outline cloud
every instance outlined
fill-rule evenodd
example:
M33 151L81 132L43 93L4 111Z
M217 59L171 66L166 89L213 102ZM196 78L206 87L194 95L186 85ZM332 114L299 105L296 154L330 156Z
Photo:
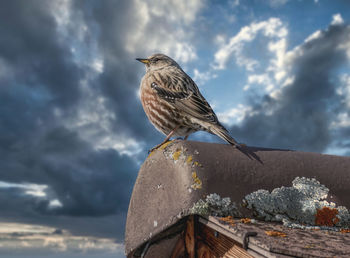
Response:
M67 123L74 126L74 120L78 131L83 130L84 140L93 139L98 148L112 147L124 153L130 154L148 146L148 148L156 143L155 139L161 139L160 135L147 120L142 109L137 93L144 68L141 64L135 62L135 58L147 56L155 52L163 52L173 57L181 62L186 63L196 58L195 49L191 42L193 31L189 26L194 20L197 14L203 5L200 1L182 1L170 2L166 4L135 0L136 1L124 1L116 3L112 1L101 1L91 6L83 2L73 3L73 9L78 11L83 10L84 15L82 20L89 32L96 40L98 59L103 65L103 72L99 73L88 85L98 85L99 89L95 87L84 95L79 111L81 114ZM86 119L80 123L76 123L83 117L90 118L90 122ZM116 15L115 10L119 10L120 14Z
M118 152L112 149L95 151L85 142L80 140L75 133L63 128L57 128L40 137L36 142L23 147L19 151L14 151L4 156L5 164L2 165L5 171L9 171L10 161L16 157L16 164L22 169L14 170L6 176L3 176L3 180L10 182L19 180L29 182L35 181L45 185L41 187L40 195L36 194L37 197L43 197L48 196L48 198L35 199L37 213L61 214L75 216L87 216L106 215L127 210L129 198L137 169L135 162L127 156L118 154ZM58 199L62 206L52 207L52 200ZM25 188L26 194L35 192ZM37 151L28 155L30 149L34 149ZM23 200L23 195L18 195L17 198ZM16 187L21 187L17 183ZM28 187L28 185L23 185L23 187ZM45 194L42 192L45 188ZM39 193L38 189L35 193Z
M26 254L30 253L42 256L43 255L60 254L66 257L72 254L80 254L88 257L97 252L102 256L109 254L122 256L124 252L124 248L122 244L115 243L114 239L106 238L100 238L78 235L73 235L68 231L45 226L19 223L0 223L0 255L7 256Z
M286 4L288 1L289 0L269 0L269 4L270 6L275 8L278 7L279 7Z
M346 95L340 97L337 93L336 73L337 69L345 65L348 61L346 53L347 49L338 47L349 41L350 33L349 26L342 24L332 24L325 30L311 36L304 43L285 53L282 52L284 66L287 67L288 76L294 78L278 89L278 94L274 91L264 95L260 98L252 90L249 105L253 107L251 116L246 116L242 122L241 126L232 126L231 131L234 136L248 143L258 145L321 152L325 151L333 143L333 134L329 127L334 126L334 119ZM342 120L345 116L337 117Z
M227 110L226 112L218 113L217 114L219 121L231 126L234 124L240 124L243 120L249 116L255 115L254 114L254 112L251 106L246 106L242 104L238 104L238 106L234 108Z
M205 72L201 72L197 69L194 69L193 75L194 73L193 80L199 85L205 84L208 80L218 77L217 76L217 75L213 73L212 69Z
M240 5L240 1L238 0L231 0L228 2L230 7L235 8Z
M276 18L270 18L269 20L257 23L252 23L248 26L244 26L239 32L236 36L230 38L226 44L222 44L220 48L215 54L215 59L212 65L215 69L222 70L220 69L225 69L230 59L234 57L238 65L243 67L249 71L254 71L258 65L257 59L249 56L245 53L246 48L247 50L248 45L247 43L254 41L254 40L260 32L265 37L270 39L279 40L285 37L287 33L286 29L283 25L280 19Z
M135 59L161 50L185 64L197 58L196 50L192 42L196 32L190 27L205 4L201 1L172 1L166 4L159 0L156 5L151 1L100 1L94 2L63 0L44 2L35 0L29 5L15 0L2 5L0 12L0 84L5 86L0 88L0 172L0 204L3 208L0 220L34 223L57 226L73 232L102 237L106 235L122 241L126 214L132 188L140 162L147 156L147 149L159 142L163 138L147 120L137 95L139 84L144 68Z
M344 23L344 21L341 15L339 13L334 15L333 14L331 25L339 25Z

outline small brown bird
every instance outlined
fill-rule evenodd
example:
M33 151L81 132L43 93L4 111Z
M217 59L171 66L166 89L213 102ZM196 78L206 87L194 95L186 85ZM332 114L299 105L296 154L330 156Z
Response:
M153 125L161 132L167 135L164 141L152 149L153 150L166 142L173 136L178 136L182 137L186 140L191 133L198 131L206 131L220 137L230 144L236 147L242 147L236 141L220 123L212 108L201 94L196 84L182 69L173 59L163 54L155 54L147 58L137 58L137 60L145 64L146 68L146 73L142 79L140 86L141 100L145 113Z

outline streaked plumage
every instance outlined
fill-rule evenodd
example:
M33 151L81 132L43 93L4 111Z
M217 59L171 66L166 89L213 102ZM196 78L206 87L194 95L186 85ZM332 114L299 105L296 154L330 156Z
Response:
M191 133L202 130L217 135L232 145L239 146L239 144L230 136L228 132L220 123L217 117L209 104L201 94L196 84L181 68L174 60L167 56L162 54L156 54L144 59L136 59L146 64L146 73L142 79L140 87L142 105L147 116L153 125L161 132L167 136L163 143L173 136L179 136L187 138Z

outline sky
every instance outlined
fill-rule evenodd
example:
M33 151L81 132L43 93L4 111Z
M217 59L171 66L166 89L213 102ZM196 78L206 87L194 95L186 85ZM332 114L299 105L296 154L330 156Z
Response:
M119 0L81 1L77 0L29 1L14 0L2 2L0 11L0 257L124 257L124 229L129 200L139 167L145 159L149 149L163 140L164 136L154 129L146 117L139 100L139 84L146 68L134 59L161 52L174 58L195 81L221 121L238 141L250 145L350 156L350 2L346 0L211 0ZM190 140L225 143L217 137L198 132L190 136Z

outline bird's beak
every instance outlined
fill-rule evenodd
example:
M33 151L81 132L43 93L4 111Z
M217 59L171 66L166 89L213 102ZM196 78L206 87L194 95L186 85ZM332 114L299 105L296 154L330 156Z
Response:
M141 62L145 64L148 64L150 62L149 59L143 58L136 58L136 60Z

